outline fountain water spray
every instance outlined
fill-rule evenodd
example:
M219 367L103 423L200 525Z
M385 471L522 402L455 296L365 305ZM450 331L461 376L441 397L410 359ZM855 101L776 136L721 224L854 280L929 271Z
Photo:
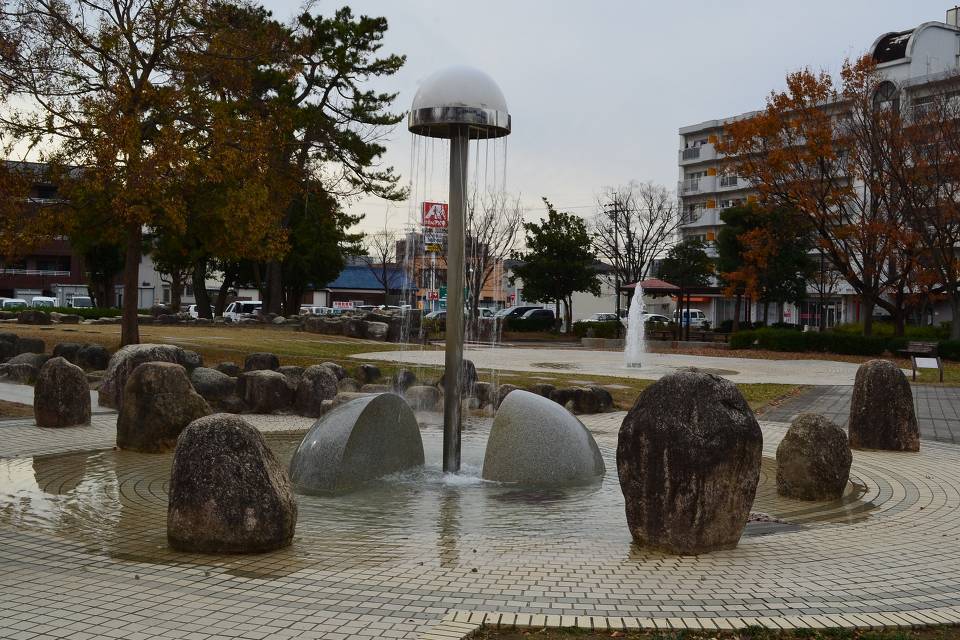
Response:
M635 287L630 304L628 316L625 351L625 363L628 368L641 368L641 359L645 349L645 329L643 317L645 308L643 297L643 290L639 283Z
M464 215L467 199L467 170L470 140L482 140L507 136L511 130L511 118L502 92L489 76L475 69L464 67L453 67L435 73L424 81L414 98L407 127L413 134L431 138L441 138L450 140L449 207L447 254L447 295L444 400L443 468L445 472L456 472L460 469L461 447L461 376L464 334Z

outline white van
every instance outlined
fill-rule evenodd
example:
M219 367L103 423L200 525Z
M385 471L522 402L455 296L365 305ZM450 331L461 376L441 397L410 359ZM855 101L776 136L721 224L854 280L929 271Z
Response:
M683 309L683 321L679 324L685 327L688 323L688 312L689 314L689 326L692 328L701 328L710 322L702 310L696 309ZM676 310L674 313L674 321L676 322L680 316Z
M242 317L257 313L261 310L263 302L259 301L235 301L226 307L223 314L223 318L233 321L237 321Z
M93 308L92 299L88 296L73 296L68 302L68 307L79 308Z
M10 311L19 310L28 308L28 304L26 300L18 298L4 298L0 304L1 310Z
M41 296L36 296L32 298L31 303L34 308L51 308L55 307L57 303L57 299L53 297Z

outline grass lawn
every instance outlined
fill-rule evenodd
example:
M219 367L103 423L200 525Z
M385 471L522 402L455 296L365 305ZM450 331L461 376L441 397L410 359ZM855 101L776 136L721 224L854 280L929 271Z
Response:
M0 419L9 419L16 418L33 417L33 408L28 405L0 400Z
M960 639L960 626L939 626L915 629L865 630L832 629L814 630L771 630L760 628L750 628L733 631L682 631L674 632L652 631L592 631L568 629L503 629L483 628L468 637L474 640L598 640L612 638L622 638L628 640L956 640Z
M245 354L260 351L273 352L280 357L282 364L307 365L328 361L337 362L353 372L360 363L348 356L358 353L395 350L397 346L389 343L281 329L254 327L146 325L140 327L141 342L174 344L201 353L208 367L225 360L242 364ZM638 394L654 381L581 374L499 371L497 381L523 387L538 383L548 383L557 386L580 386L585 380L608 388L613 397L616 408L626 410L632 407ZM120 329L118 325L66 325L34 326L0 323L0 332L11 331L23 336L44 339L49 353L55 344L63 342L84 342L99 343L114 351L119 347ZM757 410L795 392L798 386L771 384L740 384L739 387L752 407ZM441 368L417 367L418 375L423 380L437 379L441 372ZM386 377L391 375L400 365L378 362L378 366Z

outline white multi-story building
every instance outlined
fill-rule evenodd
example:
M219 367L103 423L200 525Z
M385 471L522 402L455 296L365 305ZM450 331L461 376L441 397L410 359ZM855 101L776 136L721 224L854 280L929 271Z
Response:
M679 128L680 146L678 153L679 180L678 193L681 204L681 238L697 238L706 243L710 256L717 256L712 245L722 224L720 214L724 209L746 203L754 198L748 181L725 172L725 160L714 147L723 135L725 124L755 115L756 111L725 118L711 120ZM934 91L933 85L947 76L960 73L960 29L958 25L958 9L950 9L944 22L927 22L906 31L886 33L875 40L870 50L885 80L879 88L884 100L917 105ZM860 301L851 287L841 279L834 286L825 307L828 325L861 321ZM771 305L769 321L817 325L819 293L812 286L808 291L808 301L798 305ZM715 288L694 298L693 306L702 309L714 325L733 318L734 302ZM744 319L759 319L762 315L762 305L753 304L741 310ZM937 309L936 323L949 320L949 311Z

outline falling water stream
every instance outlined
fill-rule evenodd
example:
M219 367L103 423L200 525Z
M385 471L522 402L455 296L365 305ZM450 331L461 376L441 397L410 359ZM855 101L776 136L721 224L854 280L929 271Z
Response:
M645 350L645 325L643 318L645 307L642 287L637 283L630 303L626 331L626 341L624 354L626 368L638 368L642 366L641 360Z

